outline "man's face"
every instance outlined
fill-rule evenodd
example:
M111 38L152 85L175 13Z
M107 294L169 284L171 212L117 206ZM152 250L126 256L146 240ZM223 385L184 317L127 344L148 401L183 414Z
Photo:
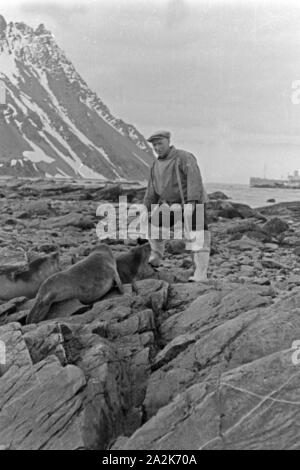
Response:
M170 144L169 139L165 138L158 138L160 139L155 139L152 143L154 149L156 153L159 157L163 157L168 153L170 146Z

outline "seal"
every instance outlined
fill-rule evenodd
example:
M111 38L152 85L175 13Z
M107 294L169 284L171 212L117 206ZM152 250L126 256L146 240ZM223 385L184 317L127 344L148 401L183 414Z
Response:
M150 255L151 249L149 242L148 242L141 245L134 247L127 252L121 254L116 257L116 262L119 275L121 280L123 284L130 283L132 287L132 291L138 294L138 289L136 283L136 281L141 274L144 268L148 261Z
M53 303L71 299L77 299L84 304L90 304L99 300L116 284L120 292L123 294L124 290L117 270L116 261L109 246L102 244L97 247L84 259L78 262L67 269L51 276L43 282L38 291L35 303L27 317L26 323L37 323L46 319L50 308Z
M33 259L25 265L21 266L4 266L0 267L0 300L9 300L14 298L23 296L29 298L34 298L36 295L40 286L43 282L47 278L60 270L59 265L59 256L58 251L50 254Z

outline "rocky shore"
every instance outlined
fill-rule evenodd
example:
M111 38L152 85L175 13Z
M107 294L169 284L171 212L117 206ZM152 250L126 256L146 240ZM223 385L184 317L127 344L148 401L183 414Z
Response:
M163 265L156 271L147 266L138 282L139 295L133 295L130 285L125 285L125 295L113 291L100 301L88 306L72 301L54 305L48 321L26 326L26 318L35 298L18 297L0 301L0 342L6 349L5 361L0 362L0 449L182 449L300 449L300 356L294 346L300 338L300 202L279 203L255 209L233 202L220 192L211 196L207 206L212 245L208 283L187 283L192 270L190 259L181 241L169 241ZM96 210L101 201L117 202L119 195L126 194L129 202L141 202L144 188L114 185L108 188L67 182L11 180L0 183L0 272L12 272L13 268L26 270L26 263L58 251L60 268L64 269L86 256L99 242L95 229L99 220ZM115 255L130 249L134 242L108 240Z

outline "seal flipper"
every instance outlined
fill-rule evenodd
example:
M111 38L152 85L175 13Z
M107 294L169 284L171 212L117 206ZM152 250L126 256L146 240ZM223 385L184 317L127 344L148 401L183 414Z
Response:
M34 323L38 323L41 321L45 320L48 313L51 305L54 301L54 297L52 293L48 293L44 298L38 298L36 302L26 318L26 324Z

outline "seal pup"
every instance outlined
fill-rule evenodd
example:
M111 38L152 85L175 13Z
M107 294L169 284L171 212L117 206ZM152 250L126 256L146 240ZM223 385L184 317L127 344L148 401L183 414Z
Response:
M117 267L120 278L123 284L131 283L132 289L134 293L138 294L138 289L136 283L137 278L141 274L143 267L147 264L150 255L151 249L149 242L148 242L135 247L134 247L127 252L119 255L116 258Z
M0 300L9 300L14 298L23 296L29 299L35 297L41 284L50 276L60 270L59 265L59 256L58 252L53 252L53 253L35 258L23 266L4 266L0 267Z
M38 292L35 303L27 317L26 323L37 323L46 319L51 305L55 302L59 302L70 299L77 299L84 304L91 304L101 299L116 283L119 290L123 295L124 289L117 270L116 261L109 246L102 244L97 247L84 259L78 262L67 269L51 276L43 282Z

